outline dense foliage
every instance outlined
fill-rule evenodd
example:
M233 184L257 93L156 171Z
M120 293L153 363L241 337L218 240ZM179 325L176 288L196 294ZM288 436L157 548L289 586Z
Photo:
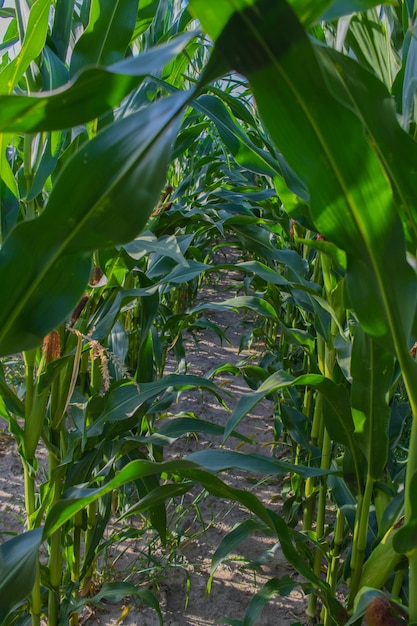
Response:
M34 623L77 625L112 512L147 512L149 523L165 542L167 533L166 503L198 484L216 496L239 502L248 509L248 520L223 541L213 560L213 572L241 540L258 530L276 538L310 597L307 614L325 624L360 623L366 611L369 623L417 623L417 423L416 313L417 161L415 95L416 46L414 2L399 0L381 5L371 0L189 0L188 5L170 0L15 0L13 8L0 1L0 19L5 23L0 70L0 356L0 411L16 441L24 470L27 531L0 545L0 624ZM266 346L258 361L227 368L248 381L248 392L236 406L221 434L225 442L260 399L268 398L274 405L276 442L271 455L243 454L221 448L166 461L165 450L175 438L203 430L217 436L219 430L195 416L159 422L181 390L202 387L224 402L214 379L187 375L184 331L212 325L204 311L211 307L252 310L257 316L251 330ZM246 490L231 489L221 478L221 471L235 467L269 475L286 474L291 487L280 516ZM213 254L227 244L236 251L220 268L241 272L243 294L220 303L196 304L200 283L220 269ZM288 580L271 579L249 605L244 626L255 623L261 606L275 594L288 591ZM109 584L96 598L136 594L161 615L156 597L146 588ZM39 490L38 449L41 441L48 451L48 473ZM10 356L23 353L24 375L16 381ZM175 354L177 372L166 374L167 353ZM288 458L278 460L273 452L286 442ZM345 603L334 598L341 584L348 591ZM330 502L336 515L325 518ZM48 557L39 562L40 545Z

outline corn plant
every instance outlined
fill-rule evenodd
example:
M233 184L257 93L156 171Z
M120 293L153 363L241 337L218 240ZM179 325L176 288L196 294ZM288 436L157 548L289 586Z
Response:
M253 402L283 387L306 384L319 392L315 404L310 435L312 444L320 443L322 470L331 466L331 446L337 443L345 447L345 462L352 467L355 515L352 525L353 539L348 576L351 587L348 607L351 611L361 584L369 583L372 555L368 569L363 569L369 529L369 514L374 491L376 496L388 458L388 403L395 387L394 358L400 369L413 414L415 414L415 362L411 353L415 307L415 272L406 258L407 241L412 252L415 192L408 166L400 167L407 144L407 153L415 154L415 143L401 128L392 105L386 107L399 55L387 33L387 25L407 22L407 6L395 11L388 8L380 22L376 9L354 19L344 44L338 36L344 24L333 21L349 12L349 6L335 3L242 3L238 7L226 2L217 2L215 14L197 0L190 5L216 43L213 64L222 67L218 60L249 77L260 115L281 155L281 173L276 178L277 191L292 215L320 235L315 263L324 280L321 302L332 315L327 329L318 326L316 371L294 378L281 371L268 378L251 397L242 401L229 422L229 428L235 428ZM415 588L415 543L412 536L415 520L413 493L416 469L414 459L415 431L412 427L405 483L404 524L396 529L394 541L381 541L379 553L384 553L392 572L404 554L408 559L408 596L410 623L416 623ZM352 344L352 360L346 381L336 358L349 353L349 337L344 329L349 320L357 323ZM319 22L323 19L331 21L328 30L340 47L355 51L362 64L325 45L326 34ZM320 543L324 533L323 516L327 484L321 483L318 496L316 539ZM412 87L404 83L408 111L404 110L403 127L408 128ZM335 526L336 537L343 536L343 508ZM295 331L289 334L283 325L283 337L295 344ZM334 584L332 568L338 562L331 559L328 572L330 585ZM323 617L326 624L339 619L325 610ZM320 571L320 551L313 560L313 571ZM413 62L409 46L406 67ZM317 45L306 31L319 38ZM307 508L305 522L309 528L309 512ZM397 582L392 589L395 596L399 589ZM372 42L367 51L362 41ZM380 69L378 76L368 69ZM383 55L388 40L389 53ZM388 138L386 128L392 131Z
M165 501L199 483L215 495L242 503L252 515L226 537L214 555L212 570L247 536L258 530L280 542L285 557L304 578L303 589L310 594L307 613L327 625L359 622L366 611L369 624L391 619L402 624L407 606L410 624L417 624L416 508L413 496L417 472L417 434L414 420L409 435L406 471L396 455L408 412L416 415L415 316L415 213L414 8L409 1L381 7L375 2L241 0L189 1L189 9L172 2L61 2L16 0L14 8L0 7L0 16L11 19L3 40L0 73L0 167L1 230L0 355L23 352L25 392L22 398L0 371L1 412L17 442L24 469L27 531L0 546L0 619L6 624L28 611L33 623L75 623L92 585L96 555L111 514L114 494L132 483L136 495L127 514L145 510L163 542L166 531ZM262 318L253 332L262 333L267 349L257 365L225 366L243 374L252 389L237 405L221 434L226 442L256 402L265 397L274 403L277 451L289 449L286 460L224 449L195 452L186 459L164 461L164 448L177 436L201 429L218 434L209 424L175 420L158 426L158 418L181 390L200 385L222 400L213 381L184 375L183 330L210 323L199 316L210 309L249 308ZM231 488L215 474L233 467L287 478L283 516L267 508L250 492ZM213 303L198 303L194 298L204 276L219 269L240 271L242 295ZM285 578L270 580L249 605L244 624L254 624L265 601L297 584ZM94 595L92 601L134 593L159 611L156 599L144 589L110 584ZM41 439L49 454L48 478L39 492L37 452ZM169 344L175 343L181 374L163 374ZM212 253L227 244L236 248L238 260L219 265ZM192 16L198 18L214 45L192 31ZM334 598L341 581L349 585L345 605ZM40 543L48 542L48 565L39 566ZM330 528L326 517L329 493L335 512Z

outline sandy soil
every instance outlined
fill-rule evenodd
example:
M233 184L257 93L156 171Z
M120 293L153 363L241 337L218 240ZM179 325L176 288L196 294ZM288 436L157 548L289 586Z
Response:
M249 515L240 507L204 494L193 494L185 497L185 504L189 504L185 517L172 510L173 533L167 549L163 549L153 535L138 533L138 538L125 540L114 545L101 563L103 580L113 575L133 583L143 582L147 566L150 571L148 586L158 596L165 626L198 626L222 623L221 619L243 620L250 598L268 579L287 575L297 581L297 576L285 561L278 545L264 536L253 537L242 544L236 552L217 569L210 594L206 593L212 556L223 536ZM197 344L192 338L188 340L189 374L203 375L213 367L229 362L237 362L249 353L238 353L239 342L245 328L242 322L242 314L210 312L209 317L224 329L231 345L220 341L215 332L207 331L199 334ZM0 426L0 541L6 540L9 532L16 532L24 522L21 466L13 441ZM126 598L123 602L111 603L104 600L96 607L89 607L82 616L80 623L90 626L98 624L108 626L119 624L130 625L157 626L159 622L156 612L133 598ZM265 607L257 623L264 626L286 626L303 623L306 601L301 591L294 590L286 597L275 597ZM242 433L253 438L257 445L241 447L269 455L273 434L272 403L263 401L246 419L239 428ZM229 415L210 395L187 391L172 408L171 412L192 411L203 419L225 425ZM279 510L280 484L275 478L256 483L237 471L226 477L232 485L252 489L265 504ZM219 444L203 436L197 441L194 437L177 441L168 452L169 456L181 456L198 449ZM215 380L234 395L226 401L232 406L248 388L244 381L229 375L223 375ZM205 291L206 299L231 297L220 293L214 289ZM231 438L227 445L234 448L238 441ZM140 520L129 518L129 524L139 524ZM250 567L250 563L257 559L257 568Z

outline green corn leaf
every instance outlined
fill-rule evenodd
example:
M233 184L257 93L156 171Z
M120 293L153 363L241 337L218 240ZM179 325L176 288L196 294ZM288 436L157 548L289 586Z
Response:
M205 389L215 395L219 402L223 402L220 396L217 385L211 381L205 378L197 376L181 374L170 374L157 381L140 384L140 387L133 383L127 383L117 387L113 390L110 393L103 412L88 429L88 437L97 436L101 434L105 426L131 417L144 403L154 399L166 392L172 390L182 391L197 388Z
M285 596L289 595L298 585L298 583L294 581L287 575L281 578L274 577L266 582L255 594L251 599L248 605L243 622L243 626L255 626L260 616L265 605L276 595Z
M51 40L52 40L59 59L64 63L66 59L71 33L71 27L74 8L75 0L69 0L66 2L58 2L55 7L54 21L51 36Z
M23 95L0 95L0 107L1 111L0 132L15 133L25 133L69 128L96 118L106 111L118 105L127 94L140 84L145 76L158 72L175 56L181 53L188 41L195 34L185 33L176 38L136 57L129 58L107 67L87 67L78 74L66 85L53 91L29 96Z
M36 529L21 534L3 543L0 547L0 623L1 625L12 607L27 597L33 588L38 561L38 553L42 538L42 529Z
M262 316L275 319L277 318L277 313L270 303L263 299L255 296L240 296L228 299L220 303L215 302L203 303L191 308L189 312L193 313L208 309L220 311L235 310L242 308L249 309Z
M227 533L216 550L213 556L210 571L210 577L207 586L207 592L210 593L213 577L217 569L226 558L243 542L255 532L261 532L264 534L270 534L271 530L260 521L252 518L249 518L240 523L231 531Z
M69 623L71 614L75 612L80 612L86 606L95 606L100 607L103 600L110 602L119 603L128 596L137 597L144 605L156 610L160 626L163 626L163 620L159 603L157 598L148 588L139 586L137 584L121 581L104 582L97 594L91 597L77 598L78 599L71 598L70 603L62 603L60 609L60 619L62 623Z
M332 0L319 0L312 2L309 0L289 0L289 3L300 21L304 26L307 29L317 21L332 3Z
M5 193L10 193L17 199L19 196L18 186L6 155L6 149L9 144L10 136L2 133L0 133L0 185L6 188ZM3 224L2 226L2 236L3 234Z
M317 230L347 253L347 267L346 282L352 304L365 331L382 341L391 352L407 344L416 309L416 275L406 260L404 232L393 202L392 193L383 168L365 133L361 120L330 92L313 45L290 8L283 0L277 3L266 0L242 0L236 8L232 2L215 2L210 5L216 20L207 15L203 0L190 0L191 7L201 19L203 26L215 40L217 52L230 66L249 77L261 116L278 148L291 167L306 185L310 192L311 214Z
M135 260L138 260L151 253L156 253L162 256L167 256L178 263L178 264L186 267L188 263L183 254L178 243L178 238L172 235L165 237L157 238L151 231L143 233L133 241L121 247Z
M50 7L50 0L36 0L32 5L27 26L25 37L18 55L0 71L0 94L11 93L24 74L31 62L39 56L45 43L48 27L48 22Z
M293 464L271 458L263 455L252 453L245 453L228 450L219 449L219 450L208 449L194 452L187 456L187 460L197 463L209 471L216 472L224 471L230 469L238 469L265 475L275 475L286 474L291 471L305 478L313 476L321 476L330 472L317 468Z
M345 15L347 15L358 12L362 12L382 4L376 0L333 0L330 7L326 10L322 16L322 20L333 20ZM384 4L389 4L396 5L396 0L385 0Z
M155 488L149 493L140 498L140 501L134 504L127 509L119 519L123 519L129 516L148 509L162 505L168 500L183 495L189 491L191 486L190 483L181 483L179 484L167 484L161 485ZM164 544L165 543L166 535L166 528L162 529L155 525L156 530L158 530ZM160 526L160 520L158 520Z
M190 281L200 275L204 272L212 268L212 266L198 261L190 260L187 263L187 267L179 266L173 269L170 273L163 277L159 283L160 284L170 283L177 284L182 284Z
M219 98L211 95L204 95L195 100L193 107L207 115L215 123L220 136L238 164L245 169L269 176L275 176L280 170L277 162L269 153L262 149L257 147L250 139L247 134L234 118L225 105Z
M158 429L157 434L173 439L193 433L203 433L212 436L222 437L224 434L224 427L203 420L191 417L175 417L174 419L170 419L163 423ZM234 431L231 436L234 436L247 443L252 443L251 439Z
M316 575L310 566L299 553L293 543L292 539L304 540L294 530L289 527L283 517L270 510L269 514L280 542L280 546L286 559L305 579L313 584L317 594L328 608L330 613L337 624L344 624L347 618L346 611L339 601L335 599L334 592L330 589L329 585Z
M390 410L387 400L392 382L394 365L393 357L367 335L358 327L355 331L352 353L351 372L353 380L351 394L352 413L355 425L355 439L367 460L369 473L375 480L380 477L387 463L389 443L388 433Z
M99 592L93 597L88 599L88 603L97 604L105 599L111 602L119 602L127 596L137 596L145 605L154 609L158 615L160 626L163 624L163 620L158 600L154 594L147 588L141 588L134 584L121 581L117 581L113 582L108 582L104 583Z
M355 601L354 612L348 621L344 622L346 626L353 626L358 623L365 614L368 607L375 599L380 598L386 600L388 596L382 591L376 588L364 586L360 589ZM381 616L383 620L388 620L392 623L402 623L408 609L397 598L392 596L390 600L391 607L388 615L385 614ZM398 612L396 615L395 607L398 606Z
M202 485L215 496L229 499L240 503L266 523L269 527L273 527L268 511L258 499L252 493L230 487L214 475L200 468L195 464L186 460L177 460L161 463L157 463L145 460L136 460L128 464L112 479L104 485L95 489L81 488L73 488L63 494L63 498L56 503L48 513L43 531L43 538L46 539L78 512L97 499L129 482L134 481L146 476L157 475L163 473L172 474ZM149 505L152 501L151 495L148 500Z
M88 281L91 264L91 254L95 249L110 247L129 241L143 228L159 196L165 180L165 174L183 108L191 94L180 92L168 99L163 99L107 128L79 150L67 164L51 192L47 206L39 218L19 224L8 237L0 252L0 272L2 276L2 289L0 297L0 354L8 354L40 345L45 335L60 323L75 307Z
M124 58L133 33L135 28L138 8L138 0L126 2L125 0L92 0L90 7L89 25L77 42L71 58L71 74L73 75L85 65L110 65Z
M358 61L378 76L388 88L391 88L396 75L401 66L401 62L396 51L395 51L389 34L391 27L388 20L384 23L380 16L380 10L375 8L365 12L357 13L351 17L349 24L349 28L346 35L346 43L351 49Z
M139 4L139 8L137 14L137 18L134 33L132 39L136 39L148 29L156 15L159 4L159 0L140 0Z
M246 415L264 398L280 389L290 386L307 385L322 393L325 399L323 415L326 427L332 440L347 445L353 457L356 471L359 476L360 458L357 451L357 444L354 438L354 424L350 407L350 399L346 388L321 375L315 374L307 374L294 378L286 372L280 371L269 376L256 391L246 394L240 398L229 419L225 429L225 441Z

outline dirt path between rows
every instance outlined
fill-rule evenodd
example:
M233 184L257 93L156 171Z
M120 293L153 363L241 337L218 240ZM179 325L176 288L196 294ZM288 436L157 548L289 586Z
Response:
M222 538L239 522L247 518L249 514L241 507L197 491L183 498L185 509L171 507L171 536L166 549L162 548L156 537L150 532L138 532L136 537L117 542L107 551L99 566L104 581L115 576L121 580L143 585L148 575L147 584L159 599L165 626L206 626L222 623L223 619L243 620L250 599L268 579L286 576L298 581L297 575L287 563L274 539L259 535L247 540L217 569L209 596L206 592L212 557ZM221 341L215 332L209 330L199 333L197 340L187 339L188 373L203 376L211 369L225 363L236 363L250 353L237 351L245 327L243 313L210 311L206 315L224 330L230 344ZM19 457L12 441L3 429L0 440L0 543L8 538L7 533L19 531L23 523L23 508L22 472ZM156 611L145 607L135 598L127 598L122 602L113 603L103 600L98 607L90 607L81 615L80 624L109 626L122 625L159 626ZM255 408L239 426L239 431L257 443L239 446L240 450L270 454L273 432L272 402L264 401ZM263 626L288 626L304 622L306 601L302 591L293 590L287 597L273 597L265 607L256 623ZM230 414L209 393L185 392L170 410L173 415L190 411L205 420L224 426ZM253 482L241 471L221 476L234 486L252 490L263 503L279 512L280 505L280 483L275 477ZM185 456L193 451L219 445L221 441L214 441L203 435L198 440L194 437L178 440L169 448L168 456ZM247 384L240 378L223 373L214 380L233 396L226 401L232 408L241 395L248 392ZM230 296L214 285L204 290L203 297L207 300L221 300ZM128 518L128 525L141 525L140 519ZM227 445L233 449L240 443L231 437ZM255 560L256 568L249 566Z

